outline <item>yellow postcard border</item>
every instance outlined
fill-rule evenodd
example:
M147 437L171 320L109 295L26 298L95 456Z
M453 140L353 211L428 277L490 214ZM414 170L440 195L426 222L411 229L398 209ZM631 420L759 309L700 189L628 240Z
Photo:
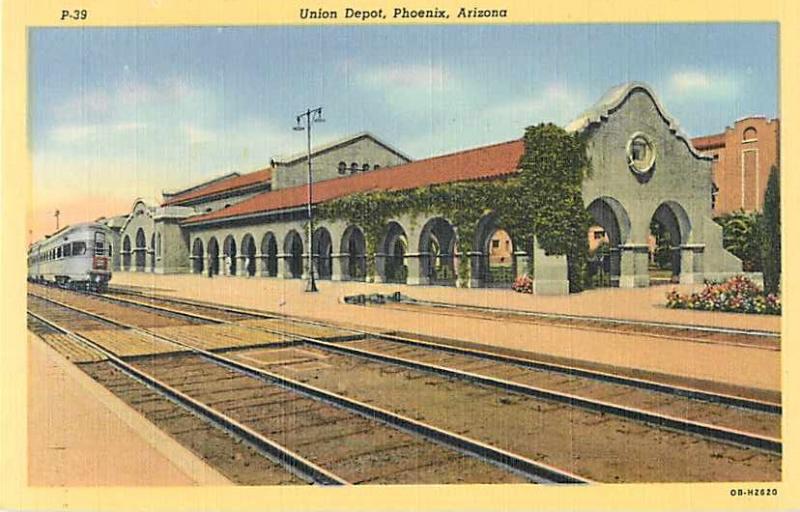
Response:
M444 8L473 7L451 0L425 2L417 0L389 3L383 0L301 2L294 0L278 3L265 0L150 0L119 2L91 0L70 2L9 0L3 4L3 66L2 181L0 186L2 213L0 272L2 287L0 355L0 508L22 509L133 510L261 510L265 509L314 510L524 510L528 509L637 510L695 509L700 510L785 509L800 507L798 486L788 482L798 481L797 423L800 351L794 342L800 323L797 319L798 271L791 264L791 255L799 253L798 240L792 237L800 208L792 193L800 188L800 173L796 172L800 149L792 141L798 140L798 69L800 62L800 2L789 0L668 0L574 0L558 2L527 2L518 0L474 2L482 8L508 8L509 18L488 23L588 23L773 21L780 23L780 99L784 244L784 344L783 353L784 422L783 427L784 453L783 482L775 485L780 492L776 498L731 498L729 489L749 486L737 484L663 484L601 485L576 488L497 485L334 488L32 488L27 486L25 421L27 408L26 392L25 279L26 212L31 200L31 163L27 148L27 29L39 26L65 26L268 25L301 24L297 14L300 7L369 8L402 5L411 8ZM90 15L86 21L59 21L61 9L86 9ZM487 20L465 20L479 25Z

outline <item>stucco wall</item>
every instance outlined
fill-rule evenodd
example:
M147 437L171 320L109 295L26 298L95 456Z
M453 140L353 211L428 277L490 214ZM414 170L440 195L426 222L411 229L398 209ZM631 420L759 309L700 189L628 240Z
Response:
M357 163L360 173L364 163L368 164L371 171L377 163L381 168L396 165L407 162L407 160L368 137L365 137L313 156L312 161L313 178L314 182L337 178L351 174L350 167L353 162ZM289 165L279 164L275 166L272 179L272 190L307 184L307 162L305 158ZM339 165L342 161L346 163L347 169L345 175L339 174Z

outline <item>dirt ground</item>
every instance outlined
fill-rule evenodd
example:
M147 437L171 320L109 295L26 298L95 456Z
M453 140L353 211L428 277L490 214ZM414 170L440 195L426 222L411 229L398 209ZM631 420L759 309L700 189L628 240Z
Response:
M501 323L474 318L449 318L427 313L385 310L342 304L342 297L349 294L399 291L420 299L577 314L600 314L615 317L779 331L780 317L676 310L668 310L662 306L666 287L631 289L602 289L564 297L527 296L504 290L472 290L438 287L423 287L353 283L320 282L318 294L304 293L304 281L242 277L206 277L186 274L176 275L158 275L139 273L115 273L112 284L142 287L165 294L280 313L367 326L371 328L413 332L427 336L457 339L575 361L677 376L735 386L773 391L780 391L780 352L758 348L698 343L665 338L655 338L629 333L600 333L551 325L533 325L509 321Z
M365 401L390 410L575 473L593 480L607 482L764 481L776 481L781 479L781 458L757 451L704 440L697 437L661 430L638 423L478 386L446 379L419 372L317 351L320 364L298 368L296 364L268 365L270 370L358 400Z

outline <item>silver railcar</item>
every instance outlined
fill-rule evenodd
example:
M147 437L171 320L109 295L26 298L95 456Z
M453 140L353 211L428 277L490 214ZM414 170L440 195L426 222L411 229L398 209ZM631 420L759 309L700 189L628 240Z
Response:
M31 245L28 252L28 280L33 282L52 283L65 287L101 290L105 290L112 276L108 240L112 234L106 226L96 223L81 223L64 228Z

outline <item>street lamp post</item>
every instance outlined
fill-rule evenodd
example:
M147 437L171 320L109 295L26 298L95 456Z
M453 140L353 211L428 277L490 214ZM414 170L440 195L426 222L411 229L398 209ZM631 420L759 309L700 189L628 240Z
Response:
M311 150L311 136L312 122L324 122L322 115L322 107L318 107L314 109L308 109L296 116L296 125L293 129L296 131L301 131L305 130L307 133L307 162L308 166L307 201L307 213L308 227L307 236L308 258L308 268L309 276L306 287L306 292L318 292L315 279L313 260L313 214L312 210L313 192L312 167ZM305 126L302 125L301 120L305 117Z

